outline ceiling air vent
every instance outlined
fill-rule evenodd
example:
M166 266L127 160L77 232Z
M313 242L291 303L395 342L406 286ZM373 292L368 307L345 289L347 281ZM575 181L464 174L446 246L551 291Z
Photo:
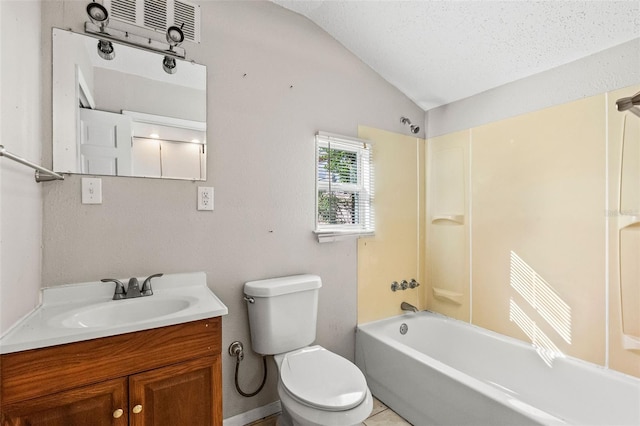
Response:
M174 25L183 28L185 40L200 43L200 7L188 1L182 0L104 0L104 5L109 11L112 20L143 28L161 34L163 39L167 27Z

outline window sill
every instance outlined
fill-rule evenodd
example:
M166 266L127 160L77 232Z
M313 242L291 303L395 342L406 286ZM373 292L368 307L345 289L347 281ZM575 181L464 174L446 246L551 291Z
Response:
M352 239L356 239L362 237L371 237L376 234L372 231L314 231L314 235L315 234L319 243L323 243L343 241Z

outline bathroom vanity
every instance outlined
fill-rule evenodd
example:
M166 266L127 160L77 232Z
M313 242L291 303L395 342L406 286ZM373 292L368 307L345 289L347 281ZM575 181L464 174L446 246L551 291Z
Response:
M180 274L188 283L194 275L197 281L205 281L191 292L188 285L179 285L180 294L193 301L191 308L182 308L183 316L173 313L137 322L139 330L120 332L133 326L128 322L112 327L102 325L78 327L83 338L73 338L72 321L63 322L67 327L59 327L59 318L69 318L60 306L47 304L46 288L42 305L16 329L0 340L0 381L1 426L45 425L50 426L126 426L222 425L221 336L221 315L227 314L227 308L207 289L204 274ZM18 347L30 345L16 333L36 336L43 331L39 327L61 329L59 339L74 341L14 351ZM87 305L80 311L70 303L65 303L64 311L71 311L73 317L100 310L94 306L122 307L115 304L130 302L109 300ZM172 289L161 285L149 299L159 296L153 304L161 306L157 301L170 299ZM145 311L143 300L133 300L129 303L136 312ZM92 328L94 334L110 334L102 337L86 338ZM196 308L207 305L207 313ZM174 324L156 326L168 321ZM199 316L208 316L202 319L193 319ZM203 300L196 294L202 292Z

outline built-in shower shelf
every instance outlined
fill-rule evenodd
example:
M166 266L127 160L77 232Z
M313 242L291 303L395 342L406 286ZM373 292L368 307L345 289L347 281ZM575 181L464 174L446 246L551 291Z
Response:
M431 217L431 223L437 225L464 225L464 215L435 215Z
M629 227L640 226L640 215L620 215L618 221L619 230L620 229Z
M433 287L433 291L434 297L439 300L460 305L461 305L463 300L464 294L457 292L440 288Z
M623 347L624 349L633 350L640 350L640 337L623 334L622 338L623 342Z

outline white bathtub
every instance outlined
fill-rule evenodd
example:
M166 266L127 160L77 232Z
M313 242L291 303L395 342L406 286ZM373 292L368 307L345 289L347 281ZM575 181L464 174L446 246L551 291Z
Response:
M360 325L356 334L356 363L365 374L370 389L375 396L399 414L416 426L437 425L556 425L560 424L621 426L626 425L640 425L640 380L584 361L561 356L546 362L532 345L459 321L428 312L420 312ZM408 325L408 332L402 336L400 329L402 324Z

